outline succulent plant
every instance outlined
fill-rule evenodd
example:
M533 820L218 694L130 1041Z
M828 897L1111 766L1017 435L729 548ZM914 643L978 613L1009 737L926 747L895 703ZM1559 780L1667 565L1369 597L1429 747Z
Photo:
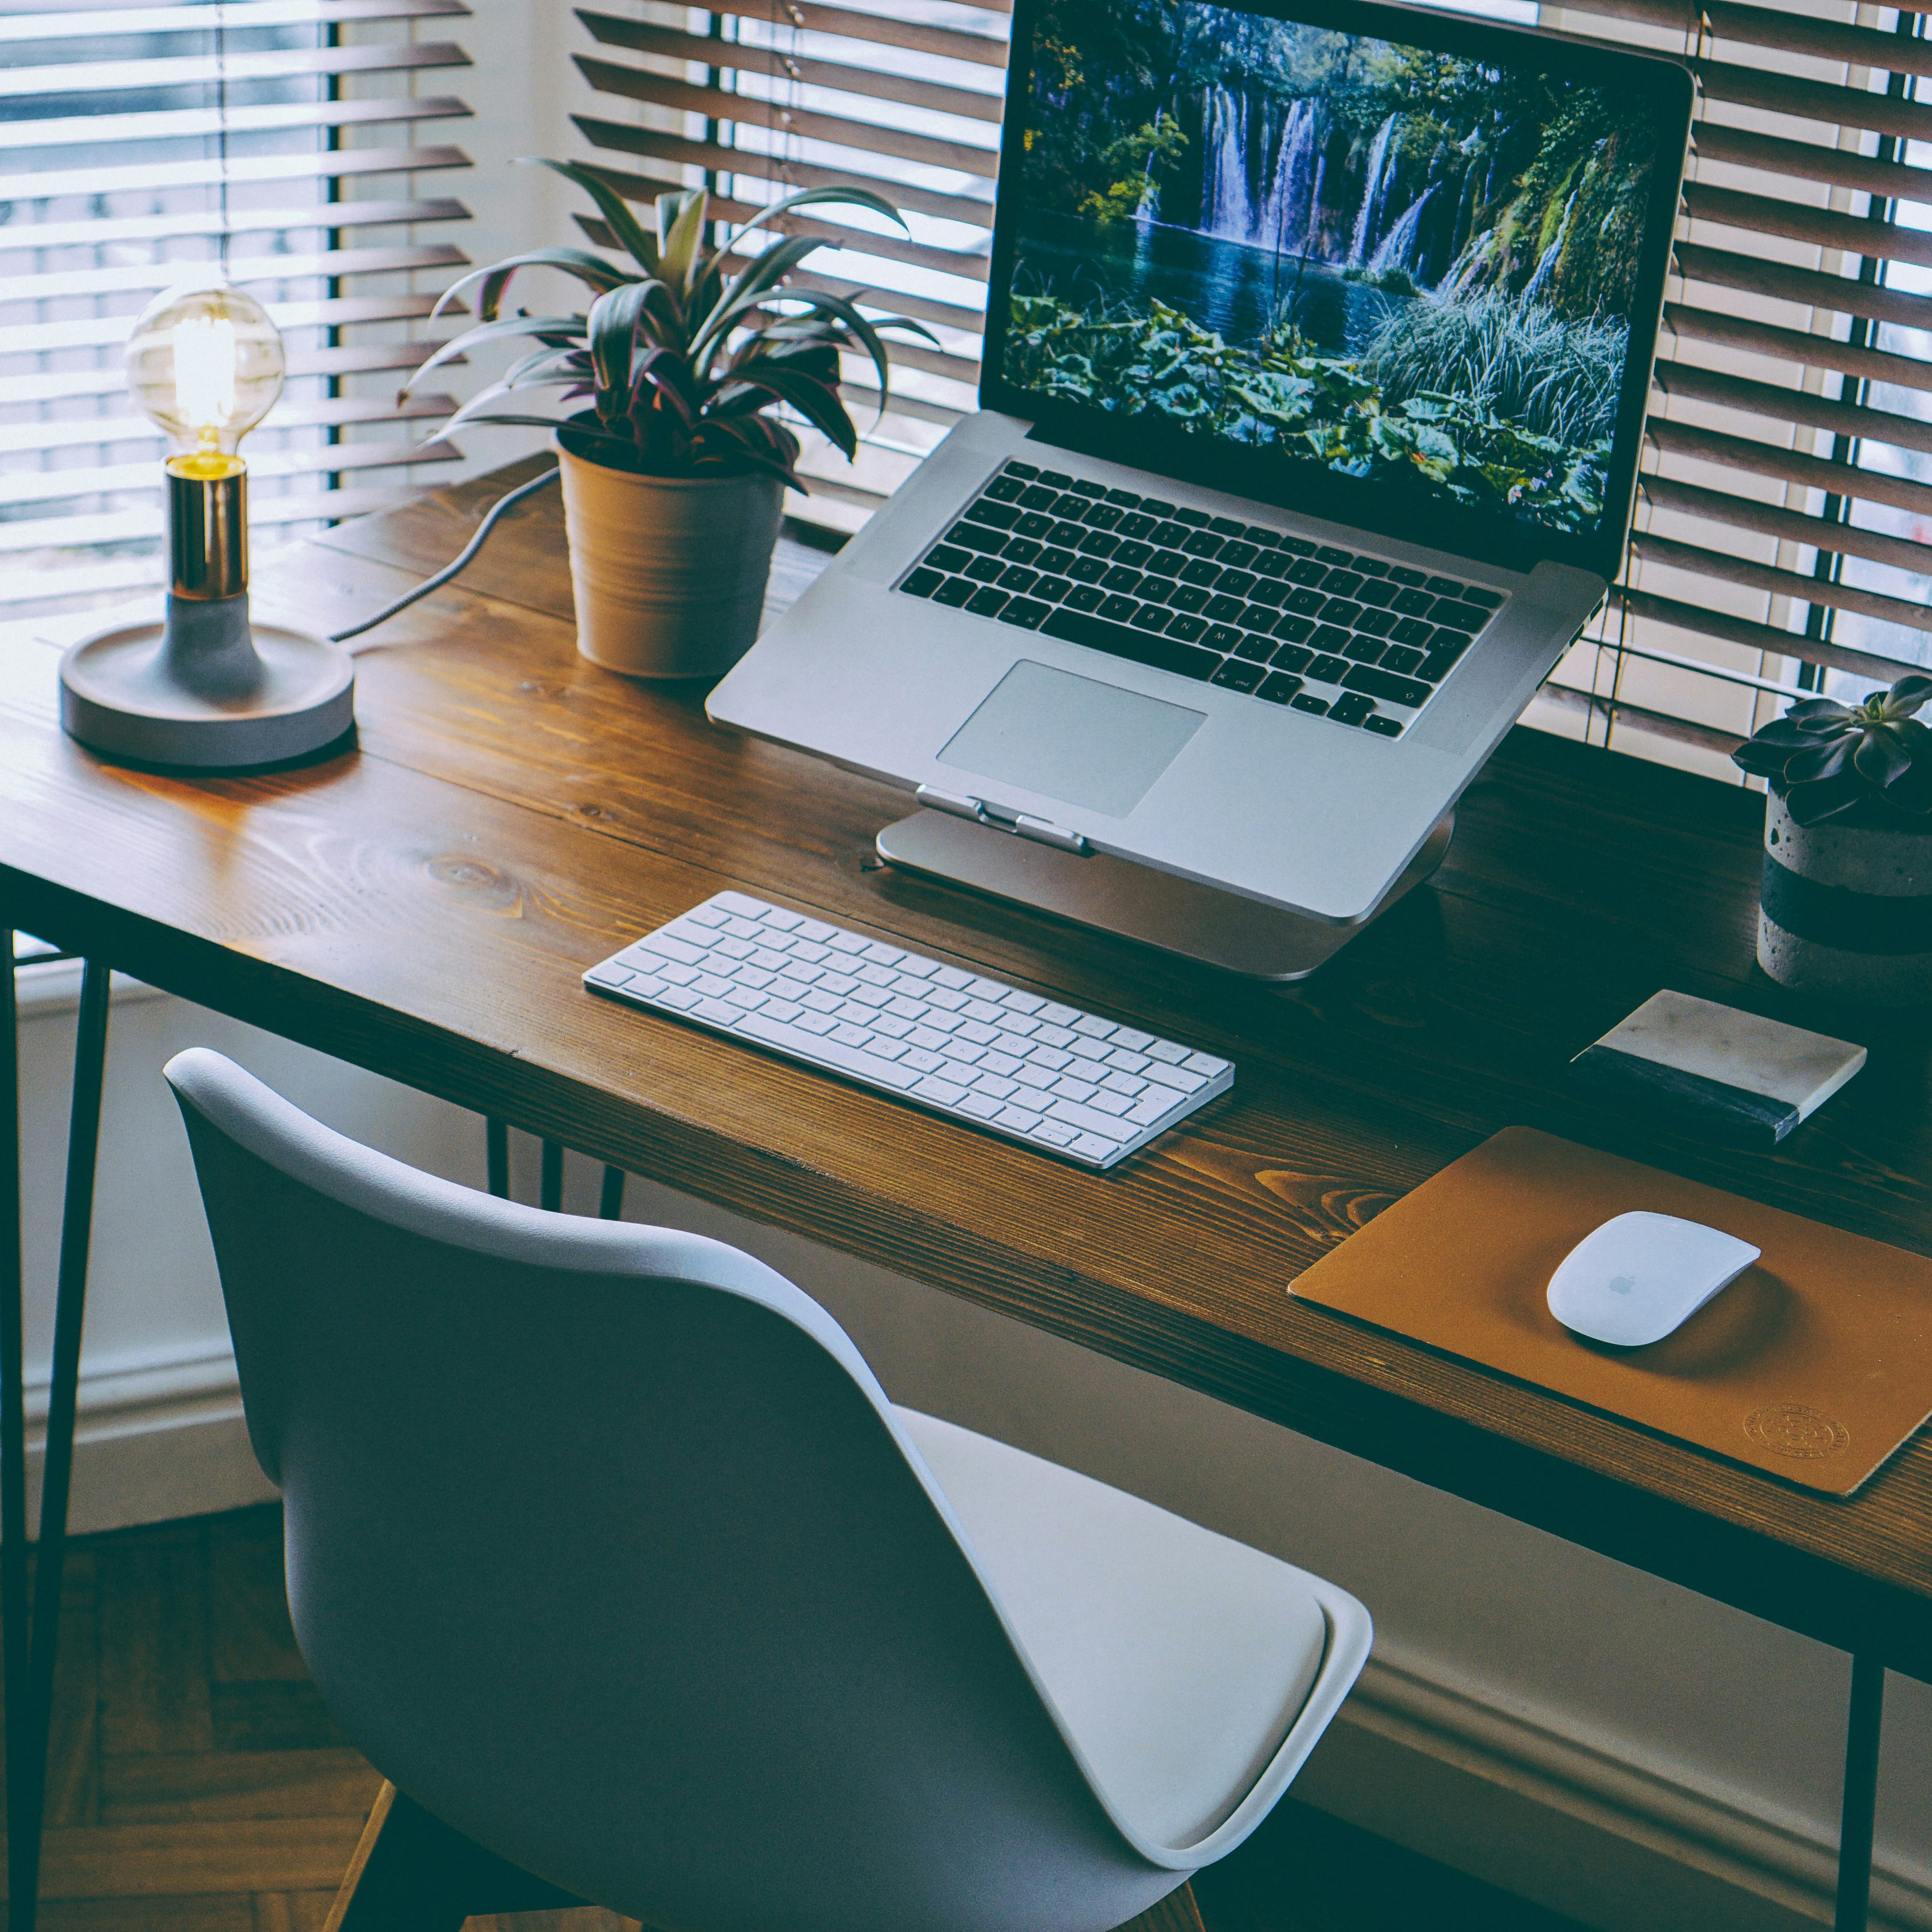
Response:
M1746 772L1767 778L1797 824L1808 826L1868 802L1916 820L1932 812L1932 730L1913 715L1932 698L1932 676L1914 672L1851 706L1826 698L1802 700L1732 752L1732 760Z
M790 272L829 237L790 235L747 256L735 275L725 272L725 251L704 247L710 201L702 188L658 196L653 234L601 176L578 164L538 160L590 194L608 232L634 267L581 248L547 248L517 255L465 276L443 294L434 314L440 314L471 286L478 287L478 324L442 346L413 374L404 392L444 362L501 339L531 338L537 345L455 413L439 434L472 422L556 428L573 452L608 466L650 475L680 476L763 469L804 490L795 466L802 447L793 431L764 412L782 403L824 433L850 460L859 436L838 393L840 350L863 351L877 369L882 414L890 383L882 330L908 331L937 344L929 330L902 316L868 320L850 295L786 285ZM586 314L503 316L501 301L513 276L534 266L560 269L596 292ZM841 202L862 207L904 226L898 212L880 196L855 188L805 190L768 206L736 230L740 237L809 204ZM561 388L562 400L590 397L593 407L567 418L536 415L506 397L544 386Z

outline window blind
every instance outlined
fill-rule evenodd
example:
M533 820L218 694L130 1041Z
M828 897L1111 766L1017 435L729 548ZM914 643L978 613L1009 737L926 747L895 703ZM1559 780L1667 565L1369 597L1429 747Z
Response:
M467 258L441 235L468 213L460 200L422 190L418 180L469 165L462 150L433 137L470 110L443 87L468 56L441 34L468 10L460 0L152 0L149 4L16 8L0 15L0 554L10 606L41 610L84 605L153 583L161 513L157 472L162 440L128 401L122 353L130 320L157 293L215 262L265 303L286 337L290 376L280 404L248 439L251 520L258 532L279 533L392 502L416 469L458 455L407 419L446 413L448 398L420 398L398 415L394 376L429 352L408 336L435 298L414 287L425 271L439 288Z
M1701 88L1628 560L1602 623L1568 657L1532 710L1532 722L1733 776L1724 754L1794 692L1883 681L1932 656L1932 105L1917 98L1932 58L1919 16L1833 0L1787 7L1666 0L1585 0L1538 14L1548 29L1648 48L1688 62ZM894 404L851 471L821 446L808 454L818 515L853 524L879 502L974 398L1008 27L1005 8L941 0L772 0L734 12L645 3L632 13L586 7L578 16L591 44L577 63L598 101L575 124L612 184L634 200L704 179L727 224L793 188L854 180L888 195L906 212L910 240L854 216L797 223L836 236L841 247L814 258L819 278L924 320L942 335L941 352L895 345ZM856 365L848 387L855 404L876 400ZM1524 8L1498 3L1471 10L1521 20Z
M1700 93L1659 352L1630 560L1604 624L1562 667L1538 708L1562 708L1604 742L1660 740L1728 772L1723 754L1798 690L1863 692L1932 655L1932 106L1917 97L1932 62L1922 16L1865 6L1684 5L1682 0L1587 0L1544 18L1560 28L1676 54L1692 68Z

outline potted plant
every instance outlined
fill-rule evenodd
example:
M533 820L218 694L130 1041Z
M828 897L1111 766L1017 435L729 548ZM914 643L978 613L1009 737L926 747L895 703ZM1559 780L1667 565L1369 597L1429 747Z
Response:
M628 266L580 248L548 248L514 256L466 276L443 294L434 314L478 286L478 324L442 346L411 377L411 386L445 362L504 338L533 338L536 345L452 418L441 434L471 422L534 424L554 429L559 451L580 652L593 662L628 675L656 679L715 677L729 668L755 637L786 486L800 489L798 436L769 412L786 404L852 459L858 436L838 393L840 349L863 350L878 370L882 413L890 382L882 329L930 332L903 316L869 321L848 296L787 285L787 278L824 237L777 238L731 274L723 250L704 246L709 197L701 188L658 196L653 235L598 175L575 164L542 160L590 194ZM556 268L586 284L596 298L582 314L503 315L501 303L514 276L535 266ZM862 206L904 226L890 203L860 188L820 188L782 199L738 229L740 237L814 202ZM562 401L589 397L592 407L560 420L519 406L526 392L560 388Z
M1878 1005L1901 1006L1932 1000L1932 730L1914 715L1932 696L1932 676L1912 673L1852 706L1824 698L1802 700L1732 752L1736 764L1769 782L1757 957L1767 974L1796 990Z

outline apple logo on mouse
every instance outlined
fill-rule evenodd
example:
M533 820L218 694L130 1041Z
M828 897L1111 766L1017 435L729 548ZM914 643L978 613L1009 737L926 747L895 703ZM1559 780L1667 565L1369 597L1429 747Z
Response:
M1547 1299L1551 1313L1567 1330L1586 1340L1624 1348L1645 1347L1672 1334L1760 1257L1760 1250L1726 1233L1696 1222L1645 1210L1617 1215L1591 1232L1562 1261L1550 1280Z

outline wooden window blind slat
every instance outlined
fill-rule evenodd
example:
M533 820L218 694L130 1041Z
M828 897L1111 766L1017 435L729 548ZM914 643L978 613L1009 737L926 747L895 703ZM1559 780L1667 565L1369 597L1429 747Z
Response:
M231 84L252 80L372 74L468 64L468 58L458 46L442 44L230 54L222 59L203 56L0 69L0 98L58 97L93 93L206 86L224 78Z
M468 260L461 250L443 243L414 248L364 248L261 257L234 257L229 266L229 279L239 285L462 266ZM31 278L31 299L37 302L57 301L71 296L156 292L179 281L179 269L170 263L44 272ZM0 286L0 313L20 299L13 289Z
M724 41L682 31L587 14L580 15L598 41L658 58L701 64L718 69L864 94L997 124L1003 116L1000 96L866 68L852 61L812 57L779 49L768 42ZM951 37L969 43L975 38L962 34Z
M1844 466L1778 446L1673 422L1666 418L1652 420L1650 439L1658 449L1725 468L1764 476L1834 494L1844 484ZM1862 498L1932 518L1932 484L1879 470L1868 470L1862 473L1858 485Z
M574 115L572 120L593 148L663 163L669 170L764 175L766 158L744 149ZM992 218L992 198L936 191L895 180L889 176L787 158L773 171L784 191L811 187L849 185L885 193L902 210L990 230ZM598 172L615 190L631 200L648 202L670 187L682 184L681 176L646 178L604 166Z
M580 56L576 64L597 90L716 120L769 127L773 132L988 178L998 170L998 151L872 122L768 101L711 86L704 86Z
M404 98L236 106L224 116L214 108L115 115L87 115L52 120L0 124L0 150L28 150L76 146L93 146L167 140L218 138L225 122L231 134L331 130L466 116L472 111L458 98Z
M344 201L304 207L278 206L256 211L238 210L228 219L212 211L107 220L40 224L16 232L8 225L0 225L0 255L60 248L200 237L218 238L343 228L373 228L466 219L464 204L453 199L384 201Z
M1648 472L1640 478L1640 489L1656 508L1680 511L1796 544L1869 559L1919 575L1932 576L1932 547L1669 478ZM1923 614L1920 627L1932 630L1932 611Z
M1682 208L1689 218L1735 229L1814 244L1821 248L1858 255L1881 255L1890 260L1932 266L1932 232L1808 206L1780 199L1708 186L1694 182L1685 184Z
M1932 170L1900 161L1866 156L1858 151L1776 136L1716 122L1700 122L1693 128L1693 148L1697 159L1755 170L1771 176L1794 182L1814 182L1879 196L1932 204Z
M203 19L185 18L178 5L154 5L128 8L14 14L0 18L0 44L122 36L207 33L209 24ZM224 26L230 33L275 26L320 26L466 15L469 10L463 0L231 0L226 8Z
M1780 327L1680 304L1665 304L1664 357L1670 357L1671 335L1866 379L1874 382L1906 388L1932 389L1932 364L1859 343Z
M1804 12L1713 1L1709 4L1686 4L1686 0L1572 0L1566 11L1644 23L1683 34L1692 46L1700 37L1844 64L1922 74L1932 74L1932 44L1900 44L1900 38L1876 28L1816 18Z
M225 168L218 159L142 164L142 182L151 190L214 186L226 176L233 186L354 178L368 174L395 174L470 166L470 159L458 147L316 150L310 154L232 157ZM0 176L0 200L92 196L110 194L126 184L125 168L118 166L51 170ZM468 112L456 102L456 111Z
M1932 422L1839 400L1802 389L1757 382L1678 362L1660 362L1654 374L1657 386L1668 395L1694 398L1762 417L1932 453ZM1918 378L1914 386L1932 387L1932 368L1914 364ZM1654 434L1671 426L1664 421L1652 421Z

